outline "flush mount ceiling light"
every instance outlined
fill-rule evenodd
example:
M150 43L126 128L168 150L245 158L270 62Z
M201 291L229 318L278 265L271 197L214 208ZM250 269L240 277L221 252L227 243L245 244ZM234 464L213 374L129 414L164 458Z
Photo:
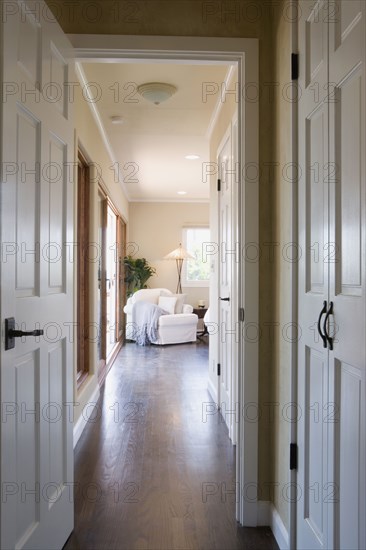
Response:
M185 195L188 193L185 191L178 191L177 194L180 195Z
M198 155L194 154L189 154L191 155L186 155L185 158L189 160L196 160L200 158Z
M166 83L154 82L149 82L151 83L146 83L139 86L137 88L138 93L145 99L157 105L169 99L172 95L176 93L177 89L175 86Z
M123 124L124 122L124 118L121 116L111 116L110 119L112 124Z

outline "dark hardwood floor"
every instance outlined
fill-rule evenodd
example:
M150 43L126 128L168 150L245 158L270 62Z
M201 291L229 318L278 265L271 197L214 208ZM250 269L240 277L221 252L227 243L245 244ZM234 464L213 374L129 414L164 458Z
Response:
M235 486L235 455L224 423L218 414L210 415L204 423L202 411L211 400L207 390L208 346L203 343L160 347L140 347L130 343L122 349L106 380L98 406L82 435L75 452L75 529L64 549L169 550L200 550L273 549L278 548L269 528L252 529L239 527L235 519L235 497L231 492Z

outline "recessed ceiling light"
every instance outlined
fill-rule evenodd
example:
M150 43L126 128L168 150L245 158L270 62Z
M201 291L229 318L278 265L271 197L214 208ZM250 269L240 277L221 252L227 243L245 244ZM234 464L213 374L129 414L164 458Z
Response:
M185 191L178 191L177 194L181 195L185 195L188 193Z
M195 160L201 158L198 155L194 154L189 154L191 155L186 155L185 158L189 160Z
M124 118L121 116L113 116L111 117L110 117L112 124L123 124L124 122Z

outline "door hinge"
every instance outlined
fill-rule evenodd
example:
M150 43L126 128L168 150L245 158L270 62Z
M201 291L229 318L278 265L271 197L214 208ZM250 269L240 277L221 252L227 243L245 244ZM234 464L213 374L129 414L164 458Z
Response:
M221 366L218 362L217 367L217 375L220 376L221 374Z
M244 308L240 307L239 310L239 322L244 322L245 320L245 312Z
M299 54L292 53L291 56L291 80L298 80L299 76Z
M221 179L218 179L217 182L217 191L220 192L221 190Z
M291 443L290 446L290 470L297 470L298 464L298 447L296 443Z

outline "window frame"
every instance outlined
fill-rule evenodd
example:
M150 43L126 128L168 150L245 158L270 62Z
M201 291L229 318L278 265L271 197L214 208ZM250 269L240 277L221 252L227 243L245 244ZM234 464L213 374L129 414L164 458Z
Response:
M187 279L187 262L190 260L186 260L183 262L182 273L182 287L201 287L208 288L210 285L210 274L208 279L197 281L192 281ZM209 224L193 224L195 225L185 226L182 229L182 241L183 247L188 250L187 243L187 234L189 230L198 230L196 229L210 230Z

